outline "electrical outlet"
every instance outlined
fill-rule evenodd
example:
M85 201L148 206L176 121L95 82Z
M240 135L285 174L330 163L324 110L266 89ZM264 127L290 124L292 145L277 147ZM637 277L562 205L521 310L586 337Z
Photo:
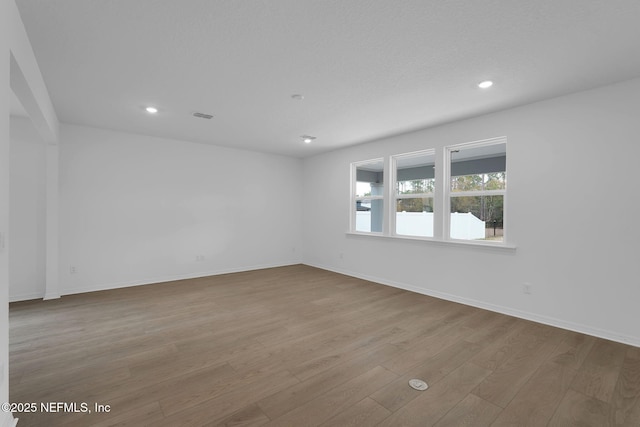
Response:
M531 294L532 292L532 286L530 283L526 282L524 283L523 284L523 293L526 294Z
M339 259L343 259L344 258L344 254L343 253L339 253Z
M196 255L196 262L204 262L205 258L205 256L203 255Z
M70 274L76 274L77 271L75 266L71 265L69 270L70 272Z

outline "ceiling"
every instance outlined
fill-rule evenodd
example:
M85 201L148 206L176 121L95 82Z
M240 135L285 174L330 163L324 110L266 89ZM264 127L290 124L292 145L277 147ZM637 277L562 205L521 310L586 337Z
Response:
M112 0L16 0L59 119L65 122L299 157L303 157L388 136L640 76L640 0L449 0ZM496 83L489 89L479 89L476 84L488 78ZM212 120L193 117L194 111L214 115ZM303 144L301 136L306 134L317 137L311 144ZM151 104L160 110L152 116L143 109ZM291 99L293 94L303 94L304 100Z

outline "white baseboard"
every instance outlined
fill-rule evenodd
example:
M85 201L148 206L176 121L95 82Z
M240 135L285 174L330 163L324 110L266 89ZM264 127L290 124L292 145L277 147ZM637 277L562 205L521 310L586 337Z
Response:
M226 274L243 272L271 268L281 267L299 264L302 262L300 261L278 264L267 264L241 267L235 268L210 271L205 271L193 273L155 277L140 280L112 283L105 283L89 287L75 288L66 288L61 291L61 295L68 295L107 290L166 282L191 279Z
M622 334L585 325L524 311L501 306L437 291L417 287L402 283L365 275L349 271L312 263L305 262L306 265L365 280L384 285L402 289L421 294L437 298L508 315L515 317L588 335L638 347L640 347L640 337L629 336Z
M9 298L9 302L15 302L31 300L38 299L48 299L41 293L33 293L29 294L15 295L10 295Z

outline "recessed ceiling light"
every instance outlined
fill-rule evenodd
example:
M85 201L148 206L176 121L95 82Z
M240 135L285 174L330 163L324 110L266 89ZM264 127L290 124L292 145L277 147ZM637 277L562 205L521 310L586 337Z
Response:
M147 106L145 110L149 113L154 114L158 112L158 109L154 107L149 106L148 108Z
M483 81L478 84L478 87L484 89L490 88L493 84L493 82L489 80L485 80L487 81Z
M301 137L304 143L308 144L312 142L317 137L306 135L304 135Z
M301 94L294 94L290 96L292 97L291 98L295 100L302 101L300 100L304 100L304 96Z

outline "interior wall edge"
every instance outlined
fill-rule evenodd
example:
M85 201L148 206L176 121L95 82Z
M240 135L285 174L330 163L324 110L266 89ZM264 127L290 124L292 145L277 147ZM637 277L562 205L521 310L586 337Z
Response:
M15 7L15 2L11 0L0 0L0 52L3 52L0 56L0 404L9 400L9 331L8 318L9 270L8 254L11 247L11 240L9 230L9 220L10 140L9 106L10 92L10 25L9 16L11 7ZM8 427L14 423L12 413L0 411L0 426Z
M37 129L47 143L57 144L59 136L59 121L35 55L21 17L19 10L15 1L8 1L8 10L10 25L10 36L9 43L11 63L10 84L15 94L23 105Z
M0 411L0 426L5 427L14 427L16 426L19 419L18 418L14 418L11 413L7 412Z

